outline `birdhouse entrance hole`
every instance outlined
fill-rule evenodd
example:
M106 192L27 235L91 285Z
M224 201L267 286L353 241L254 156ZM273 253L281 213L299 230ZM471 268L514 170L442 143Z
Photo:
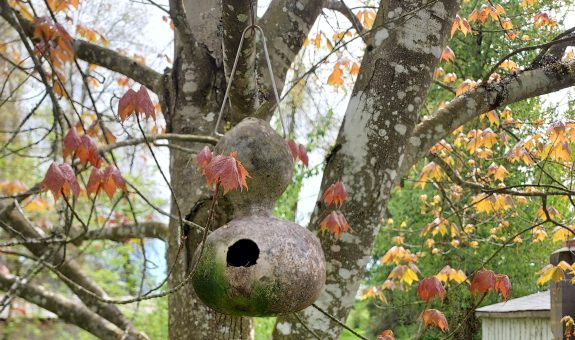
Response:
M249 239L241 239L236 242L228 248L227 256L226 258L228 266L237 267L249 267L255 265L259 256L260 252L259 248L255 242Z

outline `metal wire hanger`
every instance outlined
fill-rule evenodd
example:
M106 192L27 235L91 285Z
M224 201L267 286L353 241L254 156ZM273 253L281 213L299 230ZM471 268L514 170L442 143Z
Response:
M267 47L266 37L262 28L256 24L256 20L257 16L256 11L256 1L251 0L251 24L244 29L241 36L234 62L221 106L214 130L214 135L219 136L224 136L218 130L226 103L228 99L235 72L238 64L246 33L250 30L254 33L254 38L257 31L261 34L264 52L265 57L274 94L284 139L287 136L280 105L280 98L278 92Z

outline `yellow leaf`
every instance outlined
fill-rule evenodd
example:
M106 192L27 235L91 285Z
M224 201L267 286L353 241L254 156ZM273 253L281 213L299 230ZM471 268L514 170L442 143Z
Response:
M541 275L537 280L537 284L542 285L552 280L553 281L560 281L564 279L565 277L564 270L559 267L554 266L550 264L546 266L540 271Z
M553 229L552 241L555 242L565 241L572 237L573 237L573 226L568 227L569 229L559 226Z
M499 125L499 117L496 111L495 110L491 110L485 114L490 124L495 125L498 127Z
M449 73L445 75L443 79L443 82L447 84L454 82L456 79L457 81L457 75L454 73Z
M514 71L519 69L518 65L514 62L510 60L506 60L498 66L501 68L510 71Z
M476 87L477 87L477 82L474 81L469 79L467 79L461 83L455 90L456 94L456 96L459 96L467 92Z
M513 29L513 25L511 19L507 18L501 20L501 25L503 29L509 30Z

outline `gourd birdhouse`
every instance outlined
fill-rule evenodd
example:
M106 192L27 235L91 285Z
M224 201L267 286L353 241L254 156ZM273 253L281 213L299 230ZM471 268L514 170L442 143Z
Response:
M224 314L240 316L271 316L296 312L312 304L318 297L325 283L325 260L319 240L308 230L294 223L273 217L272 210L276 201L290 183L293 165L292 156L285 141L264 121L253 118L246 118L222 137L216 148L217 154L228 154L235 151L251 177L248 191L230 191L227 195L234 208L234 219L209 234L204 245L204 252L199 260L192 281L197 296L209 307Z

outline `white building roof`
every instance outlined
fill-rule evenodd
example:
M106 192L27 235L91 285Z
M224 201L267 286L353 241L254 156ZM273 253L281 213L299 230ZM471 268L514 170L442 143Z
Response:
M550 293L547 289L547 291L540 292L526 296L491 305L485 306L477 309L476 313L478 317L494 316L498 314L502 316L506 313L521 314L528 312L543 312L549 315L550 309Z

